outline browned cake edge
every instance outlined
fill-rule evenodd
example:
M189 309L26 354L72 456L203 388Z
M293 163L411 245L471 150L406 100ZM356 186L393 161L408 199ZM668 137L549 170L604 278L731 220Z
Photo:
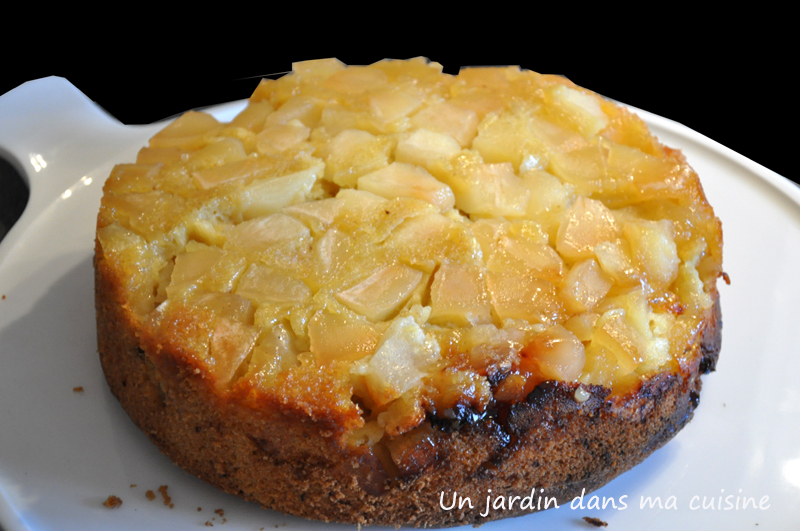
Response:
M722 326L718 291L713 293L715 304L704 322L696 344L687 353L679 373L661 373L643 382L638 390L619 397L610 396L608 388L593 387L586 403L575 402L576 383L546 382L533 389L526 401L499 410L493 415L436 431L436 445L420 450L421 469L400 477L386 471L372 451L343 451L332 424L293 413L273 403L271 407L256 407L242 398L221 398L192 357L145 334L125 303L119 281L104 260L100 244L96 244L95 268L98 350L108 385L130 417L166 455L181 467L221 489L274 510L313 519L354 523L432 527L472 524L532 512L515 505L514 510L494 510L483 518L486 496L529 496L535 487L538 496L556 497L559 505L598 488L640 462L674 436L690 420L699 401L700 375L714 369L719 354ZM440 506L440 495L448 507L454 494L471 499L475 507L444 511Z

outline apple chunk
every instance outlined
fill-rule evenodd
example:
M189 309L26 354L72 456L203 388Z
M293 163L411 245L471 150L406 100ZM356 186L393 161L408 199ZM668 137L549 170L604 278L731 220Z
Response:
M169 298L177 298L182 293L187 293L198 289L225 293L231 291L237 280L246 266L246 260L235 253L221 250L217 247L209 246L191 241L184 252L176 256L169 284L166 288L166 293Z
M488 288L490 292L492 303L500 319L523 319L533 323L554 324L565 318L562 304L557 295L556 289L552 283L544 280L533 278L522 278L512 274L490 272L488 274Z
M598 96L562 85L557 85L550 93L558 108L573 125L583 134L588 137L594 136L607 126L609 121L607 115L603 112Z
M299 120L294 119L285 124L277 124L269 125L260 132L257 137L257 149L263 153L272 153L285 151L307 140L311 130Z
M326 164L325 171L326 178L343 187L351 187L356 185L359 177L376 170L388 164L388 157L392 146L390 141L382 137L377 137L366 131L353 129L345 129L337 134L329 143L323 151L324 159Z
M477 114L473 110L458 106L448 102L442 102L425 108L412 117L411 122L413 126L419 129L425 129L450 136L456 140L462 147L468 147L477 133L478 121Z
M575 314L582 313L592 309L607 295L613 284L612 280L607 276L594 259L588 259L578 263L567 273L560 291L560 295L568 312Z
M440 160L446 160L456 155L461 151L461 147L455 139L447 135L423 129L418 129L408 137L399 141L395 151L395 157L396 161L412 163L430 168L431 164Z
M491 323L491 305L486 288L486 281L483 273L479 267L467 265L444 263L436 273L431 288L431 305L432 309L429 321L433 324L464 326Z
M375 322L384 320L397 311L409 298L422 279L423 272L401 264L395 264L379 270L358 284L349 289L336 294L336 298L347 307Z
M525 277L531 276L556 283L560 281L564 272L564 262L554 249L545 243L536 242L533 238L521 236L511 237L503 235L498 238L498 243L494 252L490 254L487 260L488 269L495 272L512 272Z
M210 356L208 361L213 373L217 376L217 385L226 385L232 380L237 370L250 353L255 345L259 335L258 329L252 326L246 325L230 319L220 318L212 334L209 352Z
M613 213L600 201L579 197L568 211L565 219L559 228L556 240L556 249L565 259L574 260L592 257L594 247L603 242L615 240L621 231Z
M303 281L292 277L283 272L258 263L250 265L243 275L236 289L237 294L250 300L260 302L264 301L277 303L294 304L308 303L311 299L312 293Z
M239 203L243 217L246 220L264 216L278 212L284 207L300 203L305 201L316 181L324 172L324 165L319 164L304 170L279 177L262 179L255 181L238 192Z
M325 310L320 310L310 319L308 327L308 334L310 342L310 349L317 361L321 364L342 360L349 361L355 361L374 352L380 338L380 333L374 325L364 319L350 316L331 313Z
M429 338L411 316L394 321L385 333L375 353L368 362L357 365L354 369L354 373L363 375L371 397L377 405L383 405L397 398L410 389L420 384L422 379L440 358L440 348L438 343Z
M404 118L421 107L423 103L413 92L401 90L394 90L390 91L385 91L372 95L369 99L371 114L384 123L390 123Z
M310 238L310 231L303 223L291 217L281 213L277 213L272 215L258 218L244 222L230 229L228 233L228 240L226 246L247 253L257 253L261 251L268 251L281 244L294 248L298 248L305 245Z
M680 261L673 235L674 231L672 222L668 220L655 221L645 220L633 220L626 223L624 227L624 235L629 242L634 260L645 275L654 290L668 286L677 278Z
M399 197L410 197L420 199L429 203L442 212L453 208L455 200L452 190L445 184L437 180L424 169L410 164L395 162L376 171L363 176L358 179L358 189L367 191L388 199Z
M549 328L534 337L532 341L522 349L522 364L536 367L545 378L566 381L573 381L578 378L583 370L586 361L584 345L574 334L562 326L557 325Z
M170 124L150 139L149 146L153 148L176 148L192 150L201 148L208 144L208 135L221 127L220 123L209 114L193 111L189 111Z
M525 214L531 194L520 177L515 174L512 164L507 162L487 164L472 156L466 156L454 161L452 171L439 176L452 188L455 195L457 208L473 215L521 217Z

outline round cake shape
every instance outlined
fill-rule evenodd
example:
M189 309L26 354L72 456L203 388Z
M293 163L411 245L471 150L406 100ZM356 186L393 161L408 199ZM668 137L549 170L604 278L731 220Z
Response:
M603 485L665 443L690 419L699 397L700 377L717 363L721 326L716 280L721 274L721 229L696 176L679 152L662 146L635 115L561 78L510 68L465 69L456 77L442 74L440 65L420 59L347 68L335 59L297 63L288 77L262 81L245 109L228 125L202 113L189 112L153 137L134 163L117 165L106 183L98 224L95 260L99 353L110 388L137 425L177 464L220 488L273 509L316 519L367 524L442 526L475 523L544 508L518 505L483 517L477 508L442 509L452 497L529 496L534 487L561 503Z

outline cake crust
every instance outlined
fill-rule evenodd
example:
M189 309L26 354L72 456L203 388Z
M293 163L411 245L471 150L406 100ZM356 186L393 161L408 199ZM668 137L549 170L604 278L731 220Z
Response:
M99 357L110 389L137 426L176 464L220 489L275 510L307 518L357 524L434 527L474 524L534 512L518 507L481 514L480 503L492 488L492 496L528 496L533 488L546 490L541 495L556 498L559 505L600 487L640 462L671 439L691 419L700 397L701 375L715 369L720 349L722 323L718 291L712 293L714 304L700 324L696 341L680 361L679 371L664 371L642 381L635 390L616 396L602 386L582 386L591 396L581 404L574 397L579 384L551 381L541 383L519 404L501 404L483 417L465 415L445 425L435 423L430 436L434 447L416 453L405 470L388 470L381 458L363 447L344 447L336 439L342 424L335 419L316 417L274 402L265 407L253 390L243 389L223 396L216 390L213 379L194 357L148 334L125 302L120 281L105 259L99 243L94 256ZM454 492L475 502L475 508L441 509L450 505Z

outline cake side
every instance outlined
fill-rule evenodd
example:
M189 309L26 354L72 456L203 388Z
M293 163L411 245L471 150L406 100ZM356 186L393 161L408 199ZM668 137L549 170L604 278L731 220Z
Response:
M176 464L220 489L275 510L307 518L358 524L436 527L472 524L533 512L529 509L497 510L482 517L479 505L491 488L493 496L529 496L533 488L546 489L539 495L556 498L560 506L583 492L593 491L637 464L668 441L691 419L699 397L702 373L715 366L721 343L722 324L718 295L678 373L662 373L642 382L639 388L622 396L609 397L610 390L595 385L585 403L576 402L575 393L581 384L549 381L538 384L522 403L497 405L497 412L484 418L429 430L406 470L388 469L372 451L344 444L329 421L304 419L296 410L273 403L266 407L245 390L233 396L221 396L212 378L205 378L193 358L158 339L148 337L124 303L119 281L105 264L99 247L95 259L99 355L111 390L137 426ZM475 509L442 510L451 505L453 493L474 500Z

